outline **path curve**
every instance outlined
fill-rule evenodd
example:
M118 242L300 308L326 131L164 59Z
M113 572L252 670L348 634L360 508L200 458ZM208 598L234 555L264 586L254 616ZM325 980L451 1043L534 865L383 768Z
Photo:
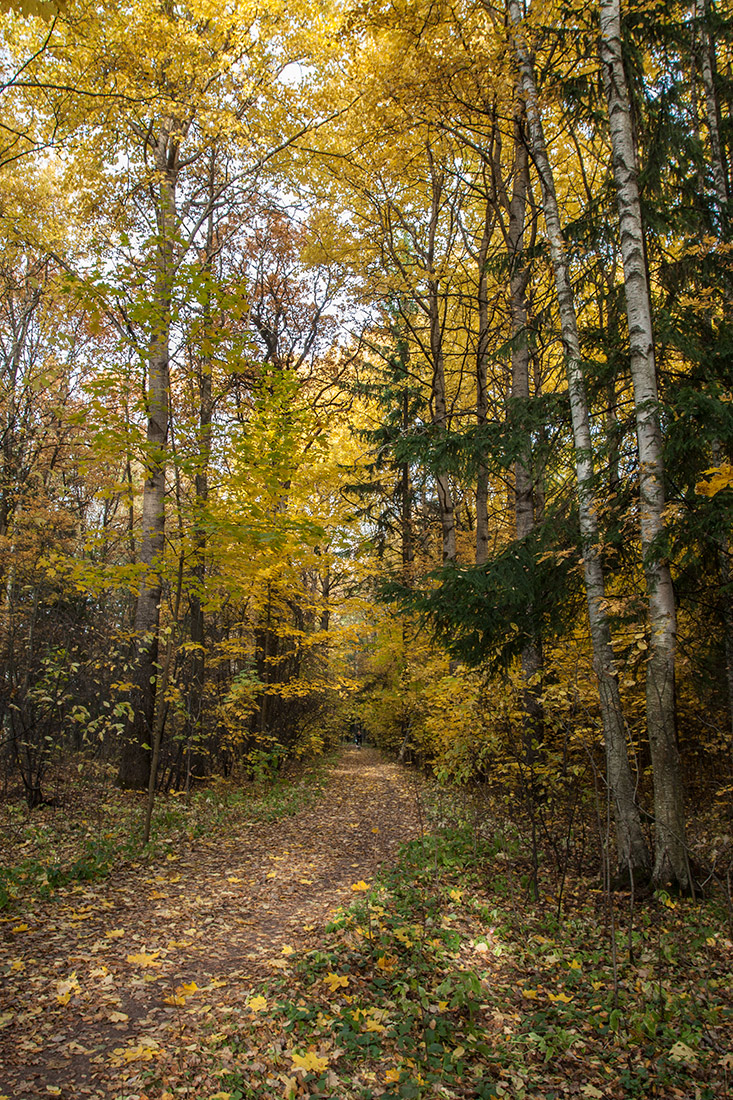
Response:
M67 1100L153 1095L133 1087L147 1061L174 1046L181 1033L183 1012L187 1032L195 1018L243 1004L252 986L282 965L290 951L314 946L333 912L353 899L352 884L373 878L381 865L390 862L398 846L420 831L415 780L405 768L385 762L374 749L345 749L329 772L327 790L315 805L275 824L246 824L198 840L178 856L115 874L101 883L76 885L26 918L14 918L2 926L0 941L0 1100L30 1100L57 1095ZM184 983L197 988L182 1007L171 1002Z

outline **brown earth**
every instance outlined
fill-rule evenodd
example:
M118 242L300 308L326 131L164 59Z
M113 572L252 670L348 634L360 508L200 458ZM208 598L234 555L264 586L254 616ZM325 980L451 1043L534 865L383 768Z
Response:
M329 775L325 795L309 808L274 824L248 823L210 835L164 861L119 871L102 882L77 884L34 908L32 915L7 917L0 927L0 1098L23 1100L53 1096L99 1100L165 1097L165 1092L144 1086L145 1071L160 1058L167 1060L188 1036L244 1004L254 985L286 964L289 953L315 945L332 913L355 897L351 887L371 878L420 827L414 781L406 770L385 762L373 749L344 749Z

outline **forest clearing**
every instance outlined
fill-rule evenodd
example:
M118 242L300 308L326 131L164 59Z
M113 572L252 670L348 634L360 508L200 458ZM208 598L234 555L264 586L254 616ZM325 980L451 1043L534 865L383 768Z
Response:
M78 0L0 0L0 959L3 1097L75 1096L118 1100L457 1097L718 1099L733 1092L733 556L733 9L720 0Z

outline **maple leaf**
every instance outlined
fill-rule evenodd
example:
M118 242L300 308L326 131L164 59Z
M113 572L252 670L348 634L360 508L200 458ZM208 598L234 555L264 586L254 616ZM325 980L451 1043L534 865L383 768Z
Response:
M260 995L257 995L248 1002L249 1009L254 1013L258 1013L264 1011L267 1007L267 1002L264 996Z
M323 980L330 988L331 992L335 992L338 988L347 986L349 982L348 976L343 975L338 975L330 971Z
M156 961L161 951L157 951L149 954L143 951L138 953L127 956L127 962L133 965L137 965L143 967L156 967L162 965Z
M328 1067L328 1059L317 1056L313 1051L308 1051L306 1055L290 1054L292 1060L295 1068L307 1072L314 1072L321 1073Z
M286 945L282 947L282 954L287 956L294 953L294 949L292 946Z
M105 932L105 937L112 939L119 938L123 937L125 933L123 929L112 929Z
M362 880L358 882L351 885L351 890L354 892L360 892L367 891L369 888L368 884Z
M386 1071L385 1076L385 1081L392 1083L398 1083L400 1080L400 1073L399 1069L394 1068Z

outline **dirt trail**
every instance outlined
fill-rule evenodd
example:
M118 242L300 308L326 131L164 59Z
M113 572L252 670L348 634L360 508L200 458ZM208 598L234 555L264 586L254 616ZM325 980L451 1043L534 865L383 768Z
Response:
M242 1004L253 985L281 966L289 951L314 945L332 912L353 899L352 884L372 878L381 864L389 862L398 845L417 833L419 816L408 772L384 761L371 749L346 749L329 775L328 790L315 805L273 825L250 824L194 842L187 851L164 862L115 874L102 883L80 884L35 910L32 917L15 917L0 926L0 1083L0 1099L19 1100L51 1096L93 1098L156 1096L135 1082L147 1063L180 1040L183 1013L187 1033L198 1012L202 1020L228 1006ZM183 1008L166 1002L184 982L198 986Z

